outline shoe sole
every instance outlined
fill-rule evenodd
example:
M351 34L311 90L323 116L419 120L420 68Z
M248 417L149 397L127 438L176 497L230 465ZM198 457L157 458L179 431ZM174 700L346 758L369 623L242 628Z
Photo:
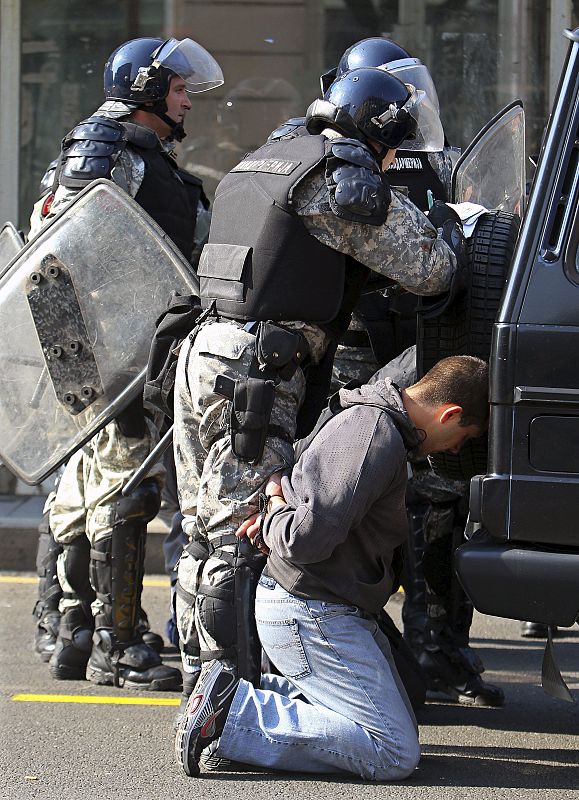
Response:
M174 678L169 677L162 679L155 679L147 683L121 678L119 680L118 687L122 688L146 691L179 691L182 683ZM87 680L98 685L115 686L114 674L91 668L87 668L86 675Z
M188 704L177 731L175 742L175 751L177 763L184 771L188 777L198 777L200 773L199 764L190 761L189 757L190 751L189 747L192 733L192 726L187 726L193 716L198 717L198 713L203 707L205 700L190 714L187 713ZM210 676L204 686L204 695L209 695L222 671L219 667L219 661L213 668L215 674ZM196 696L199 693L195 692L192 696Z

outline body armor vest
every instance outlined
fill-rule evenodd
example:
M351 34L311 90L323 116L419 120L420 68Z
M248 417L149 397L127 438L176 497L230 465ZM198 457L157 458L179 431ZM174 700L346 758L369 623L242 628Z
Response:
M294 138L268 142L237 165L219 184L215 197L209 240L202 253L198 269L203 307L209 307L214 301L217 313L238 320L298 320L320 324L332 323L340 313L345 296L347 259L344 255L324 245L309 233L290 203L294 188L326 158L326 139L321 136L298 135ZM368 272L363 266L364 280Z
M154 134L143 142L142 136L135 142L131 137L131 123L122 123L127 130L130 145L144 161L145 167L144 179L135 197L140 206L149 214L172 240L187 259L190 260L194 245L195 225L199 200L204 197L201 181L194 176L179 169L172 159L159 145L157 136Z
M119 155L127 146L141 157L145 165L144 178L135 198L139 204L174 242L188 260L192 256L196 217L199 200L208 205L199 179L179 169L170 156L164 151L155 132L148 128L128 121L121 121L97 114L77 125L63 140L61 156L56 169L55 184L80 190L98 178L110 179Z

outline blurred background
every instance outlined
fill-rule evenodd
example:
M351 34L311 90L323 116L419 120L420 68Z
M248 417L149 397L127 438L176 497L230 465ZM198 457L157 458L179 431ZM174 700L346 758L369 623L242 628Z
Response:
M578 26L579 0L98 0L0 0L0 222L9 219L25 231L39 181L48 163L58 154L62 136L78 121L94 112L102 100L102 68L110 52L125 40L141 36L192 37L209 50L223 67L225 85L211 92L195 96L186 125L188 136L180 146L180 162L203 179L210 197L221 177L248 151L260 144L271 130L288 117L301 115L319 92L319 74L334 66L346 47L364 37L382 35L392 38L429 66L437 87L444 126L451 144L464 148L480 128L506 103L518 97L524 101L527 118L527 154L537 154L567 47L562 28Z

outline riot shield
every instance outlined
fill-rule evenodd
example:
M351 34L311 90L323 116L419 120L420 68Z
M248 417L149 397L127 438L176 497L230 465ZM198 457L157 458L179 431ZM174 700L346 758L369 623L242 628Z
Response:
M136 202L110 181L98 180L88 187L23 249L0 280L0 362L4 379L0 400L0 459L25 482L37 485L126 406L142 390L146 364L156 319L165 307L172 289L191 294L197 290L196 275L172 242Z
M522 217L524 209L525 187L525 117L521 101L517 100L507 106L484 127L462 154L454 167L452 182L452 203L467 202L484 206L487 210L510 212Z
M0 278L4 273L9 264L17 255L24 246L24 242L21 236L12 223L6 222L0 230Z

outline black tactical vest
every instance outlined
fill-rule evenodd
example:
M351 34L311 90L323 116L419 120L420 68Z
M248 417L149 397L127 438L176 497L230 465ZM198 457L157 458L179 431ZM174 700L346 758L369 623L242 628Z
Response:
M398 149L394 163L387 172L387 178L393 189L401 189L418 208L424 212L428 211L427 189L431 190L434 200L449 201L446 190L434 168L430 164L427 153L414 151L406 151Z
M294 138L268 142L243 160L219 184L214 202L209 240L203 251L198 268L202 305L208 308L214 301L217 312L226 317L242 320L298 320L320 324L333 322L340 316L347 295L348 305L354 305L368 270L358 265L350 277L345 256L321 243L309 233L290 203L294 189L325 157L325 138L321 136L299 135Z
M201 181L194 176L179 169L171 157L167 155L161 146L157 137L151 130L151 137L139 136L138 140L131 136L131 123L122 123L127 130L130 145L144 161L145 173L143 181L135 197L136 202L149 214L172 240L187 259L191 259L194 243L195 225L199 200L204 198Z

